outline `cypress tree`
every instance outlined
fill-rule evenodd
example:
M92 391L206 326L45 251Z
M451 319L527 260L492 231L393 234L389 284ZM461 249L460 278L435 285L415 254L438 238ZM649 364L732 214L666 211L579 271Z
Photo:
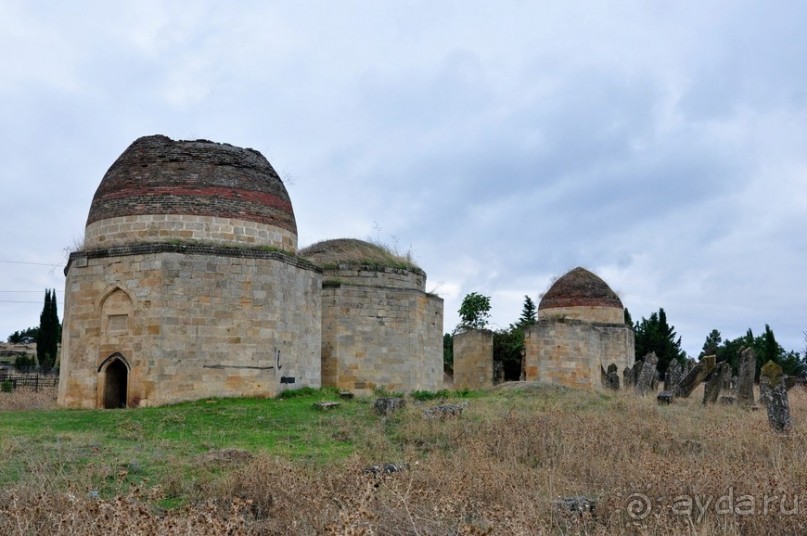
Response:
M50 369L53 365L57 355L60 332L60 325L58 317L55 289L53 290L46 289L44 304L40 319L39 332L37 338L37 357L40 367L46 369Z

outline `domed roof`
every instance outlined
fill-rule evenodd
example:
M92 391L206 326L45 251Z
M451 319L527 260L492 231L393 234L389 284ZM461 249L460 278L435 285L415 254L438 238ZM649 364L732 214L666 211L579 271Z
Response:
M418 269L411 259L397 255L382 246L358 239L343 239L322 240L299 251L299 255L322 267L328 267L342 265L366 265L413 269Z
M539 304L539 310L543 309L584 306L591 306L610 307L622 309L623 305L620 299L600 277L581 267L577 267L558 279L544 295Z
M296 235L296 223L289 195L279 176L265 157L257 151L204 140L176 141L161 135L140 137L128 147L107 171L94 195L86 225L103 220L125 216L162 215L167 214L227 218L250 221L282 229Z

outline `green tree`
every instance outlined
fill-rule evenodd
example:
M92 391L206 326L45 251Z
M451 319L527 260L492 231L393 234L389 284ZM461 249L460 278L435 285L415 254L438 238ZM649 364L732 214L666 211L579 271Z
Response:
M752 329L748 329L744 335L735 339L725 339L716 351L718 361L728 361L735 373L738 371L740 350L744 347L753 349L756 356L756 367L755 376L758 380L761 367L770 359L782 366L784 373L793 376L807 376L807 359L794 351L786 351L779 345L771 328L766 324L763 333L758 336L754 336Z
M39 327L30 327L20 331L16 331L8 337L7 342L11 344L28 344L36 342L38 335Z
M457 329L461 331L473 329L483 329L487 327L489 321L491 305L490 304L490 298L476 292L473 292L465 296L459 309L460 323Z
M453 372L453 335L449 333L445 333L443 339L443 351L444 371L448 373Z
M504 379L508 381L519 380L521 372L521 358L524 345L524 329L514 324L507 329L502 329L494 331L493 342L493 360L501 362L504 370Z
M503 367L505 380L510 381L519 380L521 375L521 363L524 349L525 333L528 328L537 322L537 309L534 302L529 296L525 296L521 314L518 320L505 329L496 330L494 334L493 345L494 361L500 361Z
M658 312L651 313L649 320L644 318L635 324L635 353L637 359L642 359L651 352L655 352L658 359L658 369L662 377L670 363L673 359L683 362L686 358L686 354L681 347L681 338L677 336L674 327L668 324L664 309L660 308Z
M713 329L707 336L705 341L703 345L701 354L699 355L699 359L707 355L717 355L717 354L722 342L722 336L719 330Z
M40 323L37 340L37 359L41 368L50 369L54 364L57 354L61 328L58 317L55 290L46 290L44 306L40 318Z
M632 328L634 327L634 322L633 324L632 318L629 311L627 307L625 308L624 309L624 323Z
M518 327L524 328L535 324L537 320L537 308L533 300L529 296L525 295L521 315L517 323Z

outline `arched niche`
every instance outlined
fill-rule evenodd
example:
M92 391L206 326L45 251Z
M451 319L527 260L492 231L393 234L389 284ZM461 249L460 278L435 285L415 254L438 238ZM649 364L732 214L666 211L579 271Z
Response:
M121 288L116 286L106 292L102 299L100 304L101 314L101 327L104 338L116 337L128 335L131 328L133 305L130 296Z

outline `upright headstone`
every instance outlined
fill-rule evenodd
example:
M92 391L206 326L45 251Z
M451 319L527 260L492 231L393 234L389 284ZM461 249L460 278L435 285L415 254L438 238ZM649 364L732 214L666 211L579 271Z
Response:
M767 404L767 413L770 426L773 431L779 433L785 433L790 431L792 427L788 398L788 390L782 370L781 366L769 360L761 369L761 378L765 378L769 387L769 396Z
M607 380L609 385L611 389L615 390L619 390L620 386L620 378L617 365L612 363L608 368L608 373Z
M768 377L761 374L760 377L759 387L760 395L759 402L764 405L767 406L770 400L771 394L770 382Z
M683 378L683 370L681 364L677 359L673 359L669 364L665 375L664 388L665 391L672 391Z
M623 372L623 384L626 390L627 389L633 386L633 372L630 367L626 367Z
M608 367L607 371L601 368L603 375L603 386L609 389L614 390L619 390L620 384L620 380L617 367L616 365L612 363Z
M653 383L656 376L656 367L659 360L653 351L645 356L640 375L636 385L637 394L644 395L650 393L653 388Z
M729 395L733 394L731 385L732 377L732 371L731 367L727 362L723 368L720 377L719 381L720 395Z
M632 370L632 376L631 383L635 388L638 384L638 382L644 362L640 360L636 361Z
M742 407L750 407L754 405L754 379L756 363L756 357L752 348L742 348L740 352L738 381L737 386L737 403Z
M656 370L656 371L651 382L651 391L655 394L658 390L658 386L661 380L661 374L659 370Z
M685 398L689 397L694 390L712 371L715 367L715 355L710 356L704 356L684 377L674 390L675 396Z
M714 404L717 402L720 392L721 386L726 374L725 370L731 367L725 362L720 362L707 379L704 390L703 405L709 405Z

